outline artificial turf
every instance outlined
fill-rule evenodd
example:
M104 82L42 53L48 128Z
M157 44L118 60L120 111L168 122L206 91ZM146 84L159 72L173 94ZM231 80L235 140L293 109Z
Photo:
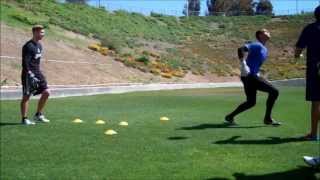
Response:
M228 127L222 123L225 115L239 104L244 98L242 90L237 88L203 89L133 93L113 95L104 95L50 99L46 109L46 116L51 120L50 124L38 124L34 126L20 126L19 101L1 101L1 158L0 179L109 179L166 179L297 179L301 180L320 178L319 170L306 167L302 159L303 155L319 155L319 144L314 141L302 141L298 138L305 134L309 127L309 104L304 101L304 88L281 88L279 97L274 110L274 117L284 124L279 127L272 127L263 125L262 120L264 115L266 95L262 93L259 94L257 106L237 117L238 126ZM112 136L108 136L103 133L108 129L115 129L119 134ZM162 115L169 117L170 121L162 124L159 119ZM81 124L71 123L74 118L80 118L85 122ZM97 119L106 120L106 125L95 125ZM128 121L129 127L118 126L119 121ZM34 112L36 101L32 100L29 112Z

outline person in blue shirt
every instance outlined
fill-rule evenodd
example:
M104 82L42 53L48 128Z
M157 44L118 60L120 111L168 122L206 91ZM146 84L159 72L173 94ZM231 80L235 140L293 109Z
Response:
M303 49L307 48L307 60L306 67L307 65L306 74L306 100L311 102L312 106L311 111L311 130L305 137L305 139L314 140L318 139L317 135L317 131L318 123L320 119L320 5L315 9L314 13L316 20L316 22L310 24L305 27L302 32L296 44L295 57L298 58L302 56L301 54Z
M246 44L238 49L238 56L240 61L241 69L241 80L244 86L244 90L247 98L245 102L240 105L232 112L225 117L225 123L231 125L235 125L235 116L255 106L256 100L257 91L260 91L268 93L268 97L266 105L266 110L264 118L264 124L277 126L282 124L272 119L271 115L273 107L277 98L278 98L279 92L273 85L260 76L259 72L262 65L266 60L268 56L268 50L265 45L271 36L269 31L265 29L261 29L256 32L256 37L257 41Z

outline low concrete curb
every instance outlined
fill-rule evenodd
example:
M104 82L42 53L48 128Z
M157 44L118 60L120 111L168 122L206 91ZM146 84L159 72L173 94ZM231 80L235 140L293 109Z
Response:
M141 84L137 83L131 84L118 84L108 85L86 86L50 86L51 98L56 98L78 96L83 96L103 94L118 94L132 92L147 91L170 90L187 89L210 88L236 87L242 87L242 82L224 82L222 83L180 83L174 84L168 83L146 84ZM21 87L2 87L0 92L1 100L12 100L21 99L22 93ZM272 83L277 86L305 86L305 79L292 79L290 80L273 81ZM36 96L35 98L40 98Z

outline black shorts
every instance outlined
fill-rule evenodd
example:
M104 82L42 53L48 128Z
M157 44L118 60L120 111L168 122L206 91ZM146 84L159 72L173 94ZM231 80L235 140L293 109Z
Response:
M309 101L320 101L320 76L317 68L312 68L312 67L307 69L306 82L306 100Z
M47 82L45 76L40 72L35 74L35 77L39 79L41 81L37 84L39 85L38 88L34 89L33 88L30 83L30 78L28 74L23 72L21 76L23 93L24 96L28 96L35 95L33 96L40 94L47 89L48 89Z
M241 77L241 81L243 82L245 93L247 97L247 101L255 102L256 100L257 91L267 92L268 93L275 94L279 94L279 90L266 80L264 78L252 75L250 75L246 77Z

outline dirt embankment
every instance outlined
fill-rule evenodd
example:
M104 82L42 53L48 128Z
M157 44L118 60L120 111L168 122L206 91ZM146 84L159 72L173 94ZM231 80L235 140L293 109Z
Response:
M121 63L116 61L110 56L103 56L84 47L79 46L75 43L71 43L49 35L41 42L44 48L43 59L41 66L44 73L45 74L50 85L89 85L96 84L119 83L141 82L145 83L152 82L154 83L159 82L214 82L237 81L238 77L218 77L211 74L207 74L203 76L197 76L189 73L183 78L178 78L168 79L157 76L150 73L145 73L133 68L126 67ZM20 85L21 59L21 49L24 43L29 40L31 36L31 32L11 27L1 22L1 82L5 81L5 85ZM89 44L95 41L94 40L65 30L64 34L67 38L76 41L74 42L80 41L85 44ZM4 56L14 57L18 58L9 58Z

